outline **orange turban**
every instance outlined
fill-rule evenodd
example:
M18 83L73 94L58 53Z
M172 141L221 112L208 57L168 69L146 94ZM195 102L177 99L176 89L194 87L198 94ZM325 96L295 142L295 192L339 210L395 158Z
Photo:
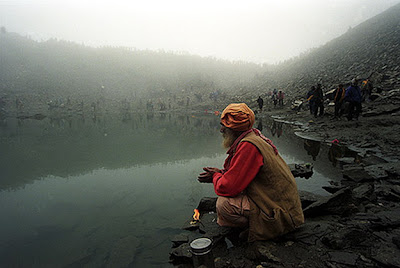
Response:
M237 131L245 131L251 129L255 121L255 116L253 111L244 103L230 103L224 110L221 115L221 122L225 127L230 128Z

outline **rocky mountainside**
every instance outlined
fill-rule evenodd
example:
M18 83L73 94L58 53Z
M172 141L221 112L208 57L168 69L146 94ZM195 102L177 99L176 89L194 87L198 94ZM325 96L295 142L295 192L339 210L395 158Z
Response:
M303 94L314 84L321 82L326 91L335 87L340 83L348 83L353 77L367 78L370 74L376 88L380 88L384 91L399 88L400 84L400 3L386 11L349 30L343 35L329 42L325 45L315 49L306 54L290 60L280 65L274 70L270 70L266 72L264 77L258 82L265 87L269 87L280 88L288 92L292 92L296 95Z

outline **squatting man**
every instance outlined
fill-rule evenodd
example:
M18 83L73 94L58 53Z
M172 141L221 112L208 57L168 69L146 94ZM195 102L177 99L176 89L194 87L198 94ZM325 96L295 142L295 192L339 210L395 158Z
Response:
M217 223L222 226L236 227L243 228L242 234L246 234L249 242L260 240L267 240L290 232L305 222L296 183L290 169L278 152L272 141L267 138L258 130L252 127L255 120L254 112L244 103L232 103L225 108L221 115L221 130L224 147L228 149L226 159L222 170L214 167L203 167L204 172L198 176L198 180L203 183L213 183L215 192L218 196L216 205L217 213Z

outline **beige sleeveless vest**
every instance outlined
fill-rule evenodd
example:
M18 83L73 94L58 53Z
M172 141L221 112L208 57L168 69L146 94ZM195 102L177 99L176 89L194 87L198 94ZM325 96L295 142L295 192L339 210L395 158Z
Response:
M298 192L295 180L288 166L279 154L277 156L272 147L260 137L253 132L251 132L242 139L241 142L246 141L251 143L257 147L263 156L264 160L264 164L252 182L248 186L245 191L249 198L250 204L249 227L249 234L248 241L263 240L268 240L291 231L300 225L304 223L304 217Z

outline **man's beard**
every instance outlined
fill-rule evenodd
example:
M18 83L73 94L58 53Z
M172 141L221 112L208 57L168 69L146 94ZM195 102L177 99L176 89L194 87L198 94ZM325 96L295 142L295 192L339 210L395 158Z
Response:
M237 135L232 131L228 129L227 128L223 134L222 133L223 139L223 140L222 144L224 148L230 148L233 144L237 138Z

